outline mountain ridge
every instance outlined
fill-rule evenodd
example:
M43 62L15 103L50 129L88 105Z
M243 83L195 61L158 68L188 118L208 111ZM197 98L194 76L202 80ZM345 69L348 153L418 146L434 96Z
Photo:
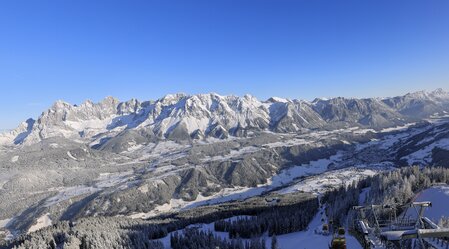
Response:
M142 101L135 99L121 102L116 98L109 96L97 103L87 100L79 105L73 105L61 100L57 101L36 119L29 119L11 131L0 134L0 145L30 145L51 137L63 137L101 147L105 141L132 130L151 140L181 140L200 139L208 137L221 138L247 136L254 132L299 132L312 129L335 129L355 126L378 129L401 125L418 118L424 118L437 113L442 114L449 112L449 93L440 88L432 92L421 91L395 97L383 98L353 98L337 97L328 99L318 98L312 101L274 97L261 101L248 93L242 97L231 95L224 96L214 93L189 95L184 93L170 94L156 100Z

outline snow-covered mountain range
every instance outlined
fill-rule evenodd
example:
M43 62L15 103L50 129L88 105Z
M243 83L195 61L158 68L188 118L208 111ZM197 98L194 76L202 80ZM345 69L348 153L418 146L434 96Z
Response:
M51 224L60 220L73 220L92 216L144 218L208 204L219 203L273 192L284 194L301 191L317 194L353 181L401 166L418 164L444 166L449 159L449 93L440 89L432 92L416 92L397 97L360 99L348 98L314 99L314 101L292 100L273 97L263 102L249 95L241 97L214 94L186 95L182 94L168 95L155 101L130 100L125 102L109 97L98 103L87 101L79 105L58 101L36 119L28 119L13 130L0 134L0 234L5 229L16 235L35 230L39 223Z
M262 131L303 133L315 129L324 129L328 130L358 126L367 128L378 129L401 125L434 115L449 113L449 94L441 89L430 92L417 92L390 98L372 98L362 99L348 98L316 99L312 102L301 100L292 100L273 97L263 102L248 94L242 97L232 96L221 96L216 93L192 95L179 94L169 95L155 101L139 101L135 99L123 102L109 96L97 104L88 100L78 106L61 101L57 101L36 120L30 119L22 123L15 129L0 135L0 144L9 145L33 144L52 137L64 137L75 141L84 142L96 147L118 147L126 149L124 142L133 145L156 140L181 140L200 139L208 137L225 138L231 136L246 137L256 132Z

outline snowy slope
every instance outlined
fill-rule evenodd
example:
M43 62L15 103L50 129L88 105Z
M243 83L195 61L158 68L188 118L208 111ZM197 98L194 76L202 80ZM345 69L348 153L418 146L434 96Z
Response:
M31 233L36 231L40 229L51 225L52 223L52 221L49 216L49 213L44 214L44 215L37 219L36 224L35 224L29 228L28 233Z
M437 185L422 191L418 194L416 196L414 200L419 202L422 201L428 201L432 202L432 207L426 208L424 215L436 223L437 223L441 217L449 217L449 185ZM408 210L407 214L413 217L417 216L414 210Z
M323 211L323 215L320 213L324 210L320 209L308 226L307 230L288 234L278 235L277 238L279 248L284 249L305 249L328 248L332 239L332 235L324 235L316 233L315 231L321 229L323 223L321 219L328 220ZM207 224L196 224L188 226L193 227L206 231L211 231L220 237L228 239L228 233L224 232L218 232L214 230L214 223ZM346 234L345 236L348 249L363 249L359 243L353 236ZM169 234L160 240L167 249L171 248L170 245L170 234L177 232L182 232L182 229ZM261 237L265 239L267 248L271 248L271 242L272 238L266 234ZM238 216L227 219L229 220L236 219L243 216Z

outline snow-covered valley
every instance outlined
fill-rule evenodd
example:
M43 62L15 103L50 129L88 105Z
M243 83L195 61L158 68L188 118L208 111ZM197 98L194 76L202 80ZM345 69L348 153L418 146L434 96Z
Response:
M242 97L210 95L193 96L175 95L147 103L136 101L122 102L109 98L98 104L87 102L77 107L59 101L39 118L40 126L29 120L15 130L0 135L0 160L1 164L0 179L0 224L9 241L22 233L38 231L62 221L74 221L79 219L96 217L129 218L135 222L144 222L188 210L223 203L230 203L273 193L284 195L300 192L310 193L317 196L386 172L394 171L399 167L414 165L427 166L445 166L449 157L449 119L443 111L435 110L418 119L402 114L401 109L384 100L374 99L335 99L310 102L276 99L261 101L249 96ZM291 238L316 237L308 230L278 236L280 248L291 248ZM444 108L445 98L434 97L442 93L432 92L419 97L431 99ZM394 121L386 123L378 112L383 113ZM329 245L329 237L318 236L324 243ZM230 120L221 120L221 115L229 115ZM309 226L316 226L317 215ZM403 97L404 103L414 96ZM266 236L266 243L270 243L270 237ZM364 107L373 108L368 113ZM347 113L339 117L340 111ZM353 109L353 105L361 107Z

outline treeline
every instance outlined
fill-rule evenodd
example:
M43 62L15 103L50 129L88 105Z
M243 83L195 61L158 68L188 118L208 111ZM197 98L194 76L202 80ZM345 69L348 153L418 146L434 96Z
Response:
M156 249L162 249L164 248L161 242L150 239L149 234L160 232L160 226L153 224L148 224L147 229L140 231L132 229L134 223L131 219L111 218L86 218L74 223L66 221L57 223L49 227L37 231L28 235L21 235L9 244L0 248L29 249L53 249L60 248L79 249L102 248L120 249L129 248Z
M307 194L296 193L287 195L277 196L280 201L274 204L267 204L266 197L255 197L244 201L200 207L148 220L132 219L124 217L92 217L82 218L74 222L64 221L58 222L51 226L39 230L31 234L19 236L6 244L0 244L1 249L21 248L72 248L81 249L100 248L116 249L126 248L159 249L163 246L157 239L165 237L170 233L185 228L191 224L210 223L235 216L246 215L272 215L276 221L276 229L280 230L289 217L282 217L273 213L276 209L283 210L289 207L304 208L306 203L317 203L317 199ZM306 225L309 221L303 221Z
M216 221L214 225L215 231L229 232L229 238L252 238L257 237L268 231L269 236L289 233L304 230L308 225L318 209L318 199L311 199L295 205L278 207L263 212L253 217L242 217L234 219Z
M171 235L170 240L171 247L174 249L212 249L216 248L225 249L266 249L265 240L263 239L253 239L249 241L235 240L229 240L220 237L216 235L210 231L206 232L198 229L186 229L181 233L176 232Z
M438 226L445 228L449 228L449 217L441 217L438 223Z
M392 171L372 177L370 184L371 188L366 199L368 203L399 204L404 204L410 201L417 193L438 183L449 184L449 169L440 167L426 167L421 169L417 166L407 167Z

